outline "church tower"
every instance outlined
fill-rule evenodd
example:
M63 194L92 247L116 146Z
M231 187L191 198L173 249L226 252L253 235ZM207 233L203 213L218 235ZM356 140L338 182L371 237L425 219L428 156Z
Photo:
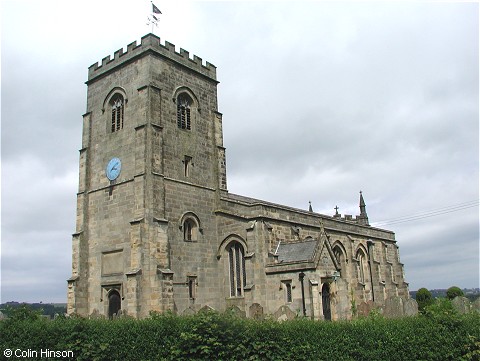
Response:
M163 46L157 36L149 34L141 38L141 44L131 43L125 52L121 49L89 68L87 84L87 109L83 119L82 145L80 151L79 184L77 203L76 231L73 235L72 277L68 281L68 312L83 315L95 313L111 316L121 311L135 317L146 317L149 311L164 311L173 308L173 274L170 256L173 251L188 258L195 249L181 250L188 242L177 245L173 241L176 237L196 243L204 231L199 219L208 219L219 198L226 190L225 150L223 146L222 116L217 109L216 67L196 56L192 59L186 50L175 51L175 46L167 42ZM197 275L193 272L185 282L193 293ZM197 213L190 212L195 201L203 203ZM203 215L201 209L210 209Z
M150 312L172 311L179 314L192 314L206 308L221 311L230 310L242 316L261 318L267 314L277 319L293 318L297 309L313 319L347 319L352 317L352 299L366 312L373 307L394 306L408 301L408 289L393 232L370 226L364 199L360 193L360 215L354 218L350 215L324 215L314 212L312 207L307 211L227 192L225 149L223 145L222 116L218 111L216 67L182 49L176 53L174 45L167 42L163 46L157 36L148 33L139 43L131 43L125 51L119 50L88 69L87 108L83 120L82 144L80 149L76 228L72 241L72 276L68 281L68 312L86 316L95 314L112 317L121 313L138 318L147 317Z

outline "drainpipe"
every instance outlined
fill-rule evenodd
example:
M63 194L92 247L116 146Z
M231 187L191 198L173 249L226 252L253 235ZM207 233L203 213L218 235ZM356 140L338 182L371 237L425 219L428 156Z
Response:
M302 271L299 275L299 279L301 283L302 302L303 312L304 317L306 317L306 309L305 302L304 285L304 279L305 275Z
M373 302L375 302L374 291L374 286L372 272L372 262L371 247L373 246L373 242L370 240L368 240L367 243L367 249L369 261L369 269L371 285L372 299Z

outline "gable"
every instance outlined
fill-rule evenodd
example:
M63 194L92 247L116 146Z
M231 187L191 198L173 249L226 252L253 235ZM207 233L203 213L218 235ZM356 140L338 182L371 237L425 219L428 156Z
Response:
M329 238L324 228L323 223L320 223L320 249L319 256L317 259L317 268L324 270L336 271L340 270L340 266L337 261L334 255L332 248L330 244Z
M322 270L329 270L333 271L337 270L335 259L330 253L327 247L323 246L321 251L318 262L317 267L321 269Z

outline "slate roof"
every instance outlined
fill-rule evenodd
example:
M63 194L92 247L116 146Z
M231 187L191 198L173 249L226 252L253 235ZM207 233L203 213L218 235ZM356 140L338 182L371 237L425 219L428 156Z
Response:
M229 199L227 200L238 202L245 203L249 205L264 205L286 209L288 209L297 212L309 212L306 210L292 207L288 206L257 199L249 197L239 195L231 193L228 193L227 197L223 199ZM326 216L329 217L331 216Z
M278 247L277 253L278 257L278 262L289 262L308 261L313 259L314 257L318 242L317 240L308 240L304 241L295 243L280 243Z

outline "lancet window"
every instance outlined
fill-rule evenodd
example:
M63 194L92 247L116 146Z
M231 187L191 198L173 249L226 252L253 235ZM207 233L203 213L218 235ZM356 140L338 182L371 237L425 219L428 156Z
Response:
M363 251L359 250L357 254L357 258L358 262L357 269L358 279L360 283L364 284L366 280L365 277L367 262L366 264L366 259L365 255Z
M287 304L292 302L292 285L291 281L287 281L286 283L285 281L285 296Z
M177 98L177 125L179 129L191 130L191 107L193 102L190 96L185 93L181 93Z
M124 123L124 100L123 95L117 94L112 97L110 102L111 108L111 132L115 132L123 129Z
M239 297L243 296L243 290L246 285L245 257L243 246L238 242L232 242L227 249L229 256L229 265L230 287L230 297Z
M195 300L196 296L196 285L197 283L196 276L189 276L187 280L189 297L191 300Z

